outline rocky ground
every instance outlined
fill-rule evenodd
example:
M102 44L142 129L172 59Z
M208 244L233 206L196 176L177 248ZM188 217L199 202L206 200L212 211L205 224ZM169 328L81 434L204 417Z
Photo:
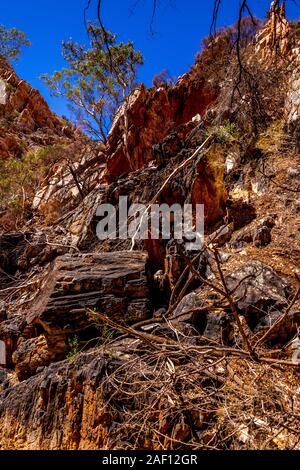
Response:
M147 89L142 86L133 96L128 110L130 126L129 139L130 169L122 139L122 113L118 116L110 132L107 147L88 141L70 125L53 115L40 95L5 66L1 71L1 78L8 83L8 102L0 106L1 158L20 158L21 151L59 144L63 146L63 156L52 165L31 200L21 224L7 230L9 211L4 207L1 217L0 252L0 340L5 343L6 364L0 371L0 445L2 449L273 449L300 449L299 365L292 360L300 324L299 284L300 280L300 157L297 135L299 124L299 88L295 87L295 74L299 59L293 42L288 49L291 75L284 103L256 135L244 135L225 121L217 122L219 110L218 96L208 88L199 62L173 86ZM205 246L196 252L186 252L178 241L147 240L143 243L120 239L101 242L96 235L96 210L100 203L110 203L117 207L120 195L128 197L128 203L205 204ZM270 32L268 23L255 44L255 54L268 65L272 57L264 43ZM184 165L200 146L203 151ZM171 177L173 170L182 164L182 169ZM284 36L284 48L289 45Z

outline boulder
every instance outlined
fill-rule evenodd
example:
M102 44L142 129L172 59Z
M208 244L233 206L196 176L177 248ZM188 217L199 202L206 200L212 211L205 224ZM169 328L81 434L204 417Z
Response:
M207 322L207 312L205 311L197 313L198 312L193 312L194 309L202 307L203 303L198 294L198 291L194 291L183 297L183 298L175 309L170 317L170 321L175 325L176 324L184 323L191 324L196 327L200 334L204 333Z
M112 253L65 255L57 258L48 270L41 283L38 300L31 305L26 317L27 325L34 328L37 334L45 334L51 354L60 358L67 350L67 339L75 333L85 332L86 338L97 336L93 322L87 313L87 309L98 311L121 323L132 323L149 317L151 313L147 259L147 254L140 252L114 252Z
M272 240L271 233L272 229L275 225L275 218L272 216L268 216L260 220L251 224L247 227L235 235L229 245L234 248L240 248L249 243L253 243L257 247L264 247L268 245Z
M253 328L257 325L259 318L263 317L268 313L275 310L279 310L286 306L288 297L291 292L291 287L287 280L281 277L270 267L258 261L249 261L241 266L231 274L225 278L227 286L236 302L238 309L247 317L249 326Z
M15 364L15 371L19 379L20 380L24 380L36 373L38 367L48 365L53 358L49 351L46 337L44 335L40 335L40 336L26 340L22 338L19 340L17 349L14 352L12 356L13 363Z
M184 321L194 323L195 314L189 312L194 309L202 307L203 303L199 296L197 291L194 291L184 296L175 309L174 309L170 318L172 320L179 316L178 321ZM205 311L204 314L205 317Z
M300 325L300 310L291 310L285 318L276 326L268 337L266 341L272 345L278 344L283 345L293 338L296 334ZM262 335L280 319L284 313L279 311L274 311L267 315L262 318L255 329L255 333L261 333Z
M194 328L194 335L196 331L201 336L219 343L220 344L231 345L233 341L234 330L233 319L231 315L219 309L217 309L210 311L209 309L202 311L192 311L198 308L202 308L204 305L200 294L201 290L199 289L190 293L185 296L173 312L170 318L170 322L176 327L178 327L186 332L188 331L183 325L192 325Z
M204 337L212 340L220 344L228 345L229 346L233 344L234 334L234 328L233 317L229 314L222 311L211 311L207 316L207 322L206 327L203 333Z
M208 237L208 243L212 243L220 247L230 240L233 232L233 224L228 224L230 225L223 225L218 229L210 235Z

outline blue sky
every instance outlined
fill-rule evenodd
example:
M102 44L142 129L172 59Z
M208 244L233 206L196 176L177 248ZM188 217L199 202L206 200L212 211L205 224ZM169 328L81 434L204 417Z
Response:
M136 48L143 52L145 64L139 71L139 80L151 86L152 77L163 69L168 69L172 76L178 76L186 72L193 62L195 54L200 48L201 39L209 33L213 0L158 0L158 8L153 27L155 35L150 33L150 24L152 9L152 0L103 0L103 17L106 27L117 34L120 40L133 40ZM86 42L86 36L82 14L88 0L1 0L1 16L0 23L7 27L16 27L26 32L33 45L24 51L16 67L17 72L20 76L42 92L53 110L59 114L70 115L65 101L50 96L48 90L38 77L43 73L50 73L61 68L63 64L61 56L61 41L71 38L80 42ZM219 18L219 26L231 25L236 19L239 0L223 0ZM248 0L254 14L260 18L264 17L270 3L268 0ZM300 9L293 1L289 0L287 4L288 18L295 19L300 17ZM87 18L94 20L96 12L92 4Z

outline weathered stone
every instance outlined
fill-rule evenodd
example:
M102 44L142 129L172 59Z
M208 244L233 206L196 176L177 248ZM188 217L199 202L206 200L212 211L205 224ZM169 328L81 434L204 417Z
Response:
M52 112L45 100L36 89L33 88L24 80L19 79L12 67L2 57L0 65L0 76L2 87L5 86L5 95L1 94L2 104L0 101L0 158L19 157L32 144L39 148L44 146L67 142L69 137L73 138L79 134L71 125L66 125L66 123Z
M208 243L212 243L220 247L230 240L233 232L233 225L231 224L229 225L224 225L222 226L217 230L208 236Z
M225 152L223 147L219 144L213 144L210 149L206 159L199 159L195 166L196 174L191 173L193 177L191 181L191 201L194 208L198 204L202 204L204 207L204 213L206 226L212 225L220 221L224 215L225 203L228 197L228 196L224 183L224 168L223 161L225 158Z
M268 20L263 27L258 33L255 39L255 53L260 59L267 60L271 58L279 52L280 54L284 55L288 53L289 45L289 39L290 25L286 17L285 2L281 3L276 1L272 1L270 7L268 14Z
M63 214L75 208L80 209L81 214L88 209L87 200L83 197L89 193L89 200L95 187L101 193L99 186L99 181L104 172L106 158L103 152L104 147L101 143L95 148L84 141L78 141L74 142L64 149L61 156L72 161L72 165L68 164L64 161L51 168L46 184L38 189L32 202L32 208L39 211L46 219L49 222L59 219ZM70 221L70 230L73 234L75 220L78 222L79 216L75 211L76 219ZM74 226L72 231L71 225Z
M284 345L295 336L297 332L300 325L300 310L291 310L288 315L284 317L283 321L280 321L284 314L284 312L280 311L275 311L270 313L262 318L259 322L255 329L255 333L259 333L264 334L278 321L278 324L267 338L267 342L273 345L278 344Z
M204 337L225 345L232 345L233 343L234 333L233 316L224 312L216 312L212 311L207 314L207 322L206 327L203 333Z
M171 325L174 332L177 332L177 336L173 334L172 339L175 340L177 339L178 332L183 335L186 340L188 338L187 342L189 345L198 343L200 337L203 333L205 329L207 322L207 313L206 311L195 313L197 312L187 309L186 311L184 310L178 314L176 318L170 318L169 323ZM172 332L169 326L169 331ZM165 337L167 332L165 332L164 335ZM179 312L179 310L176 311Z
M208 308L206 309L200 294L201 290L199 289L186 295L172 313L169 320L173 325L185 330L183 326L184 324L191 325L194 327L194 335L204 336L203 338L212 340L220 343L221 344L231 345L233 342L234 329L232 316L218 309L212 310ZM202 309L198 311L197 309Z
M38 374L18 384L8 384L0 394L0 420L1 450L99 450L105 448L128 448L128 444L135 441L135 435L126 438L127 414L138 409L138 404L126 392L124 382L125 376L118 372L124 370L126 374L133 368L127 363L138 359L138 367L131 377L136 380L136 384L129 384L128 390L140 393L138 382L143 381L148 374L154 378L159 376L154 365L150 367L132 353L129 345L127 354L120 350L113 355L111 351L103 352L97 349L79 355L72 361L65 361L53 364ZM155 431L162 428L161 410L165 410L164 395L153 403L153 393L146 389L143 393L143 406L150 407L154 411L151 427ZM193 421L188 430L199 427L204 428L209 419L209 409L202 419L196 414L198 407L196 403L189 407ZM181 430L181 414L174 422L166 424L173 436L172 428L180 441L185 438ZM140 447L150 449L154 447L151 433L149 438L141 435ZM122 382L123 390L117 395L114 377ZM187 400L190 395L185 391L183 397ZM187 425L183 427L187 432Z
M187 264L177 244L154 240L136 243L135 250L147 249L151 263L151 272L161 271L149 283L147 255L143 253L122 251L130 246L130 240L111 240L103 242L96 238L97 208L101 203L111 203L117 208L119 195L128 195L128 204L136 202L148 204L174 169L188 158L204 142L209 126L224 122L225 113L211 107L215 97L209 93L210 81L205 79L206 65L200 57L195 66L173 86L166 85L155 90L142 87L130 98L128 109L129 127L128 140L130 163L125 155L124 136L124 108L120 109L111 130L106 147L95 144L70 147L66 140L75 138L74 130L51 113L41 97L7 67L7 73L0 72L6 83L0 88L0 157L20 156L29 149L33 152L46 145L62 142L64 149L58 164L54 164L26 210L27 224L19 228L23 233L0 235L0 290L8 305L0 313L0 340L5 342L9 379L0 373L0 449L93 449L152 445L152 430L159 433L153 441L155 446L184 445L185 440L197 441L212 447L236 446L240 438L232 435L222 415L232 391L239 394L260 385L239 372L245 366L230 355L225 362L206 357L209 351L189 348L193 344L245 347L227 299L215 287L222 287L214 258L206 249L195 267L202 276L210 281L191 293L201 282L193 279L180 303L169 318L169 295ZM229 141L213 145L170 180L156 202L170 204L204 204L206 233L224 223L207 241L221 246L231 240L227 253L218 253L227 284L238 307L243 328L250 339L253 332L259 338L281 315L289 301L290 285L271 268L255 260L235 269L240 260L252 252L264 259L269 256L275 266L290 275L298 265L296 203L292 191L285 206L275 185L258 175L258 162L264 152L252 152L257 143L247 133L233 144ZM172 346L169 355L158 364L156 351L152 362L150 345L138 338L113 338L105 352L107 328L87 313L88 307L126 325L148 318L155 308L154 319L141 326L141 331L178 342L178 355ZM271 344L285 344L297 331L300 316L298 311L289 314L268 339ZM250 247L237 255L231 247L242 247L247 242L259 247L269 244L274 221L262 220L251 223L258 213L266 213L275 207L279 216L274 243L261 252ZM295 184L299 176L295 158L292 168L286 169L283 159L269 158L273 173ZM295 112L292 119L298 130L289 129L289 137L299 136L299 124L295 119L299 113L299 73L296 69L290 99ZM269 21L258 41L268 48L278 38L280 50L286 52L286 39L278 35ZM207 396L213 399L213 424L206 435L202 434L210 415L207 404L201 410L201 387L208 382ZM149 426L128 431L128 423L148 409L152 411ZM62 361L75 339L90 351L76 354L77 346L72 351L72 360ZM237 409L243 409L250 437L252 419L246 408L237 401ZM256 447L267 442L272 446L272 435L260 436L260 442L247 440ZM253 376L261 377L262 362L252 362ZM187 273L176 293L180 296L180 289L192 273ZM220 431L216 435L213 425L220 421ZM162 396L156 409L153 400L156 396ZM234 199L228 201L226 214L227 189ZM143 359L151 363L145 373ZM215 386L216 382L225 385L218 392ZM272 377L271 366L263 378ZM283 227L286 215L290 232ZM232 409L231 418L240 426ZM228 114L230 121L236 119L234 113ZM120 393L121 383L125 386L125 394ZM249 63L250 67L252 43L249 47ZM5 292L6 283L14 289ZM177 386L187 393L177 393ZM280 389L293 390L283 384ZM167 322L161 321L168 311ZM171 385L165 394L165 383ZM246 226L240 233L231 233Z
M26 340L22 338L18 341L18 345L12 356L13 363L15 364L15 370L19 379L19 380L23 380L35 374L38 367L42 366L47 365L56 357L49 352L46 336L42 335L37 337Z
M45 333L51 354L56 351L59 357L66 348L66 340L67 336L90 328L92 323L87 313L88 308L97 310L119 322L132 323L146 318L150 315L151 309L148 279L147 254L139 252L115 252L111 253L75 255L66 255L58 258L50 267L41 284L39 298L30 308L27 315L27 325L34 325Z
M238 230L250 223L256 218L256 211L255 206L251 203L246 202L241 199L229 199L226 203L227 207L228 217L228 222L232 222L234 231Z
M208 309L206 310L200 295L200 290L196 290L185 296L180 302L170 317L169 320L174 327L179 329L189 336L199 336L198 340L204 340L208 339L220 344L229 345L233 345L234 331L234 325L232 316L218 309L212 310ZM189 331L189 325L193 326L193 331ZM198 311L197 309L202 309Z
M285 279L280 277L272 268L258 261L250 261L243 265L226 278L226 284L237 304L240 311L247 316L247 317L252 328L257 324L259 318L264 317L270 310L279 309L287 305L287 299L291 291L291 286Z
M124 110L121 108L113 124L109 134L108 143L109 158L107 164L108 171L110 175L118 176L140 168L153 159L153 153L152 148L154 144L162 143L167 136L174 132L182 142L190 130L189 126L185 127L184 124L188 123L198 113L203 114L214 98L204 86L204 81L200 79L192 81L197 70L193 70L179 79L174 87L154 89L146 89L143 85L131 97L127 111L129 123L128 145L132 168L130 168L125 152L123 134L123 128ZM166 155L169 151L174 152L174 139L171 144L165 141Z
M251 224L247 227L235 235L229 245L234 248L239 248L243 247L246 243L252 243L258 247L265 247L272 241L271 234L272 229L275 225L275 220L273 216L269 216L262 219L257 222L256 221Z
M53 364L42 372L13 387L5 388L0 397L0 414L3 419L7 419L10 424L1 429L1 449L59 449L102 448L107 435L107 428L114 418L104 410L100 412L100 409L104 403L102 395L95 392L99 382L107 370L117 368L123 362L99 356L99 352L95 354L88 354L82 357L76 366L69 361ZM63 427L57 422L64 422ZM97 403L93 400L98 396ZM92 412L93 407L98 412ZM53 420L53 413L57 415ZM86 426L81 426L84 421ZM19 414L20 419L16 419Z
M0 236L0 277L1 275L1 269L4 271L3 276L6 272L6 277L5 282L12 282L10 275L14 275L16 271L20 271L24 272L32 266L36 264L48 262L52 260L57 256L66 252L66 248L62 245L57 246L49 244L47 244L47 236L41 232L25 232L6 233ZM50 253L53 255L52 259Z
M183 298L178 305L174 310L169 320L173 323L180 323L184 322L196 326L200 333L204 332L207 322L207 311L197 313L192 311L196 309L203 307L203 302L199 297L197 291L193 291L185 296Z

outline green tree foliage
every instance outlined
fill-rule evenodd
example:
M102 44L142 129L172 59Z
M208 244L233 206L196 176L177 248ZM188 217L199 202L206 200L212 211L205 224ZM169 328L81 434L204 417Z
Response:
M11 61L15 60L19 57L22 47L31 45L30 41L26 37L25 33L15 28L8 29L1 25L0 26L0 56L4 57L6 60Z
M106 142L107 134L118 109L122 105L127 107L128 98L136 85L136 74L138 65L144 63L141 53L135 50L132 42L124 43L117 43L116 35L106 31L102 28L90 23L88 29L90 43L88 48L71 40L62 43L62 54L68 66L59 71L54 72L53 76L45 75L41 76L45 83L49 85L54 95L66 97L75 113L76 120L91 136Z

